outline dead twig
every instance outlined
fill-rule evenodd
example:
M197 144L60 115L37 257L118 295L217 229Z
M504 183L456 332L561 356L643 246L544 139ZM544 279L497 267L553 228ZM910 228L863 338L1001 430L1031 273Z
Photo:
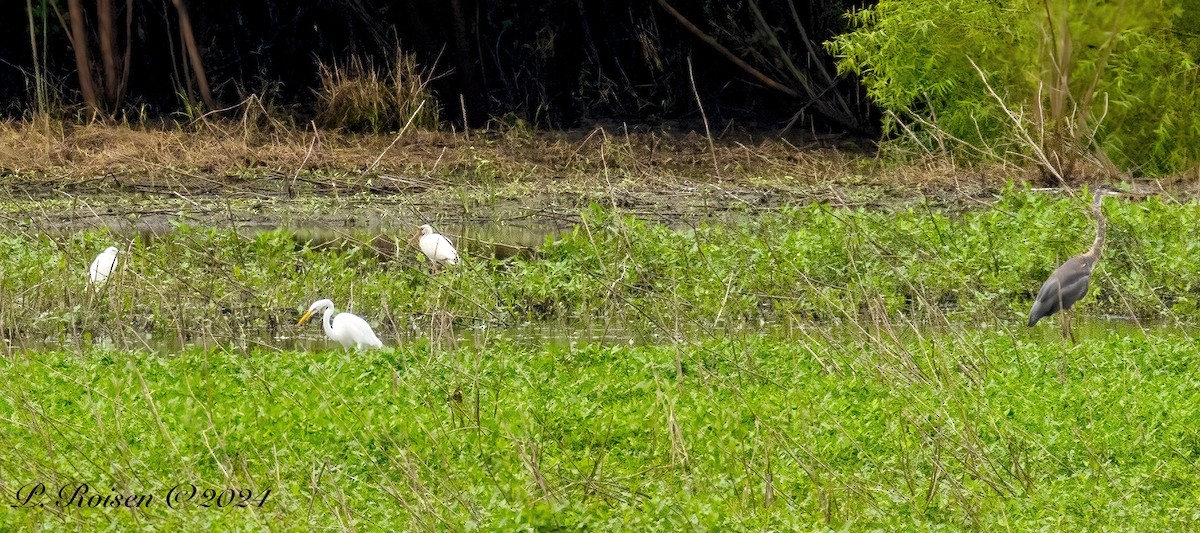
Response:
M702 30L696 26L664 0L656 0L658 4L687 29L701 40L760 82L771 88L794 98L798 98L802 95L793 89L771 78L759 70L747 63Z

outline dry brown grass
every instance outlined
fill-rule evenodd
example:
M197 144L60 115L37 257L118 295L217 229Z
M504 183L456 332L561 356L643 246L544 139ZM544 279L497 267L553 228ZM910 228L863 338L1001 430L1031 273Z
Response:
M319 111L316 122L324 128L364 133L383 133L402 130L407 126L430 130L439 127L438 106L428 87L433 75L421 71L414 56L397 50L389 67L381 71L370 61L354 57L345 65L320 65Z
M59 186L110 178L123 185L144 184L188 190L241 183L247 181L306 181L306 177L345 184L365 183L378 177L421 182L423 187L521 182L537 191L542 183L558 190L637 189L672 190L695 186L755 190L786 195L828 190L862 186L882 187L916 194L952 190L977 191L1026 177L1017 169L967 170L936 161L918 165L899 166L880 163L871 152L853 146L840 147L828 142L801 144L776 138L745 135L718 139L712 146L700 134L621 133L603 129L570 132L494 131L464 135L413 129L400 136L351 134L322 130L302 131L261 120L203 121L190 127L145 127L101 124L71 125L44 121L0 123L0 155L7 184ZM713 160L718 161L719 173L714 175Z

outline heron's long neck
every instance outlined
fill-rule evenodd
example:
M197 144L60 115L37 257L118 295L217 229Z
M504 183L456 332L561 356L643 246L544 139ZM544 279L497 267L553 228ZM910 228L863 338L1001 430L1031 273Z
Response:
M1106 233L1106 219L1102 210L1102 206L1103 192L1096 195L1092 208L1096 224L1097 233L1094 241L1090 248L1085 255L1090 258L1094 259L1098 259L1102 250Z
M333 337L333 331L331 321L334 311L333 306L326 308L323 314L323 328L328 337Z

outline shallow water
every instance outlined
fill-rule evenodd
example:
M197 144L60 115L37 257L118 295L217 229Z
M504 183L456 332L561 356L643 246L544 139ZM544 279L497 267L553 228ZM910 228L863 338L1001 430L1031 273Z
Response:
M427 318L424 324L381 336L386 347L394 347L417 343L448 349L470 347L482 348L498 340L533 347L572 347L585 344L642 346L700 342L707 339L748 335L787 339L839 339L856 338L863 341L904 342L925 338L957 338L976 330L1004 330L1010 335L1029 338L1034 342L1069 345L1070 341L1062 336L1057 316L1030 329L1021 320L965 323L894 323L889 326L873 323L816 324L812 323L730 323L709 327L693 325L670 331L638 321L614 319L587 321L533 321L511 326L459 325L437 328ZM69 336L41 339L4 339L0 349L7 353L51 351L55 350L78 351L97 348L126 349L171 354L190 348L248 350L253 348L283 351L318 351L340 349L339 345L325 338L318 319L299 327L287 327L279 335L248 335L236 338L196 335L185 340L173 335L127 335L116 337ZM1197 334L1194 330L1176 325L1133 320L1126 317L1077 317L1073 326L1077 341L1115 334L1136 337L1167 333Z
M28 339L2 339L4 350L10 352L69 351L99 348L146 350L158 353L177 353L188 348L228 348L246 350L254 347L284 351L311 351L339 349L339 345L325 337L318 319L299 327L290 328L280 335L251 335L235 338L198 335L184 340L175 335L69 336L58 338ZM485 346L491 341L502 340L532 346L554 346L569 347L579 344L598 344L607 345L622 344L639 345L660 342L665 337L636 330L628 324L613 322L585 324L557 322L532 322L503 328L482 326L470 327L455 326L449 330L405 331L390 335L380 335L386 346L397 346L426 340L431 344L447 347Z
M451 239L462 255L502 259L523 254L530 254L549 239L570 230L572 225L543 219L518 222L486 220L472 220L434 225L435 230ZM279 226L242 225L237 228L238 233L248 238L264 232L284 229L294 233L296 240L316 246L367 242L382 253L393 253L399 247L405 247L417 228L388 225L377 221L369 226L340 226L325 224L314 224ZM117 239L139 239L145 241L169 239L174 230L169 227L155 226L110 230Z
M789 317L768 317L768 321L724 322L720 324L684 326L677 331L635 319L597 318L590 320L531 322L515 325L473 324L463 319L451 327L432 327L430 317L411 317L408 324L383 325L372 320L386 345L393 346L423 341L438 346L481 346L496 338L539 346L570 346L579 343L647 345L695 341L730 334L770 335L783 338L878 337L879 324L846 322L831 324L792 321ZM141 335L128 328L125 336L95 338L75 335L38 339L24 338L0 339L0 349L9 352L61 349L68 350L108 346L173 354L188 346L303 350L337 349L337 345L325 339L318 320L298 329L285 321L273 331L250 332L237 337L215 337L200 331ZM532 255L537 248L574 227L571 221L532 217L527 220L460 220L436 224L435 229L451 238L464 256L503 258ZM381 254L420 253L406 246L415 228L390 223L382 218L343 226L321 223L282 226L294 234L297 243L334 247L366 244ZM899 332L898 337L945 334L960 331L1002 329L1010 333L1050 342L1061 341L1057 316L1031 329L1023 327L1024 317L996 317L983 321L951 319L951 324L911 324L898 319L891 329ZM1136 321L1121 317L1078 317L1075 329L1077 339L1114 329L1143 334L1172 326ZM170 239L174 230L169 226L111 228L115 238L147 240ZM237 224L237 232L250 239L262 232L280 229L274 225Z

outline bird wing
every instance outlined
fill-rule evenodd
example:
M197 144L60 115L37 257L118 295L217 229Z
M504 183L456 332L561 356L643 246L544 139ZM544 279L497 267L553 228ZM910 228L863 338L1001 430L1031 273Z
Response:
M1059 289L1059 284L1057 279L1052 276L1044 282L1035 299L1030 311L1028 326L1032 327L1042 318L1049 316L1059 311L1060 300L1057 296Z
M110 275L114 268L116 259L115 254L101 253L96 256L89 267L89 278L93 281L103 281Z
M344 346L356 345L374 347L381 347L382 343L365 320L358 316L347 312L341 312L333 318L331 326L335 339Z
M1042 286L1031 309L1028 326L1032 326L1040 319L1054 314L1063 309L1069 309L1087 293L1092 269L1090 264L1081 256L1077 256L1068 260L1054 270Z
M1072 272L1068 278L1061 285L1061 299L1063 308L1070 308L1087 294L1091 275L1091 269L1085 268Z
M442 235L438 234L431 234L422 237L420 241L420 246L423 252L433 262L456 261L458 256L457 252L450 241Z
M419 239L418 243L421 250L431 261L436 261L437 241L432 233L429 235L422 235Z
M439 234L438 236L441 242L439 245L439 251L444 254L444 260L452 261L457 260L458 256L457 251L450 240L444 236Z

